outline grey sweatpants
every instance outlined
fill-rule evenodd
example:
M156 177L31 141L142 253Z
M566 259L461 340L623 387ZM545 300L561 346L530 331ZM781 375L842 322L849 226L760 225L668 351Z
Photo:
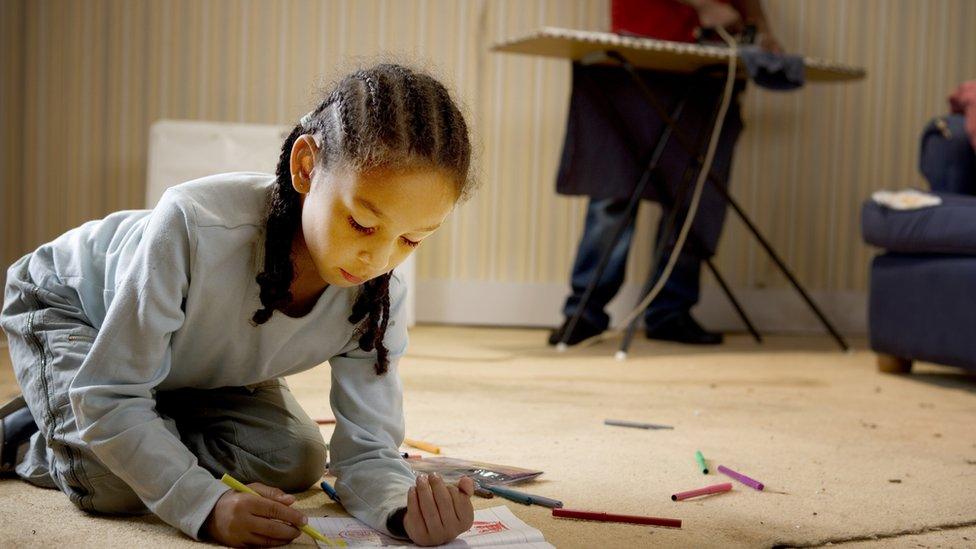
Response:
M99 461L81 438L68 395L70 385L98 333L85 316L72 289L48 283L36 284L23 258L9 269L0 324L6 333L14 372L39 430L33 435L25 459L17 465L18 476L36 485L61 489L77 507L93 513L138 514L148 511L130 487ZM166 425L197 456L200 465L218 477L227 472L246 483L259 482L293 492L306 489L318 481L326 464L326 446L317 426L301 408L282 379L274 379L253 386L210 389L190 388L156 392L156 409ZM146 471L152 471L153 463L145 463Z

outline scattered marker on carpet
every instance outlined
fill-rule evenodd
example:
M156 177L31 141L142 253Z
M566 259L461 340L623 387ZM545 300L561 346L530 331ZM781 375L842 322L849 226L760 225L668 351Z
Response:
M764 484L747 476L732 470L722 465L719 464L718 471L746 485L759 491L764 490Z
M704 457L700 450L696 450L695 457L700 469L703 474L708 475L709 471Z
M680 501L691 498L712 494L727 492L732 490L732 483L723 483L683 492L671 495L672 501Z
M486 488L494 494L509 500L528 505L538 505L551 508L560 508L564 505L561 501L537 495L517 491L506 487L490 485Z
M604 422L605 425L654 430L670 430L675 428L672 426L637 422L622 420L606 419Z
M328 482L323 480L320 484L320 486L324 492L328 495L329 498L338 503L341 503L339 496L335 490Z
M335 424L336 420L333 418L317 418L316 417L315 422L320 425Z
M616 522L681 528L681 520L664 518L615 514L599 512L584 511L559 508L554 508L551 514L555 517L597 521L606 522Z
M438 446L430 443L413 439L405 438L404 443L412 447L429 452L435 454L440 454L441 450Z

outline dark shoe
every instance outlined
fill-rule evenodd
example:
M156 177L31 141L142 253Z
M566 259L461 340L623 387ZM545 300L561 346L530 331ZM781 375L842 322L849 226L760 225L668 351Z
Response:
M8 473L12 471L17 459L20 448L38 429L23 397L19 396L0 407L0 473Z
M575 345L591 337L601 334L604 330L588 322L581 317L576 324L572 333L565 343L570 346ZM567 318L559 328L551 331L548 340L548 345L556 345L560 343L571 319Z
M723 342L723 334L706 331L693 319L689 313L684 311L670 315L645 329L646 338L698 345L715 345Z

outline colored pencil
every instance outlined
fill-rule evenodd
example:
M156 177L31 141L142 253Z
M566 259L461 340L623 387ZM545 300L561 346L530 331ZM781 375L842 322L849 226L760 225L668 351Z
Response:
M732 470L722 465L719 464L718 471L742 483L761 492L764 488L764 484L747 476Z
M672 501L679 501L700 496L731 491L732 487L732 483L722 483L684 492L678 493L671 496Z
M552 510L552 515L556 517L569 518L607 522L616 522L681 528L681 519L672 519L652 517L615 514L556 508Z

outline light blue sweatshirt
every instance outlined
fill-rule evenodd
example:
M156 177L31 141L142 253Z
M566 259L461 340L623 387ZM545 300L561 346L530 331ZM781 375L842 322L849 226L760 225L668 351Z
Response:
M268 174L232 173L192 181L167 190L154 210L118 212L68 232L48 245L56 271L37 283L49 289L73 287L98 335L71 384L70 399L83 440L112 472L129 484L151 511L194 538L216 502L228 488L197 464L194 454L166 427L154 408L156 390L242 386L298 373L329 360L332 374L331 403L337 422L330 446L331 467L338 477L336 487L346 509L354 516L385 533L387 516L406 503L406 495L415 478L397 452L404 435L401 386L396 364L406 348L405 285L396 275L391 279L391 318L385 342L390 352L390 371L381 377L374 374L375 354L359 350L348 317L358 289L329 286L306 316L295 318L276 312L267 323L255 327L249 320L260 304L256 275L262 268L266 209L274 178Z

